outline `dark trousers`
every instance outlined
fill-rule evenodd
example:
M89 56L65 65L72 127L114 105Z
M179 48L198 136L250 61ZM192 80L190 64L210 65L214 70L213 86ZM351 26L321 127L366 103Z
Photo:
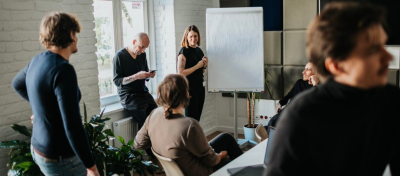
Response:
M138 130L140 130L148 116L152 111L158 107L154 100L154 98L148 93L144 93L140 94L133 94L129 95L126 99L125 104L121 103L124 108L133 118L138 124ZM152 158L156 158L152 152L150 148L146 150L146 153Z
M126 104L122 103L122 105L124 108L133 118L138 124L138 130L140 130L144 123L147 117L154 109L158 107L154 100L154 98L148 93L142 93L140 94L132 94L127 96L125 103Z
M205 88L203 87L190 87L189 90L190 100L189 105L186 109L185 107L185 115L186 117L190 117L195 119L198 121L200 121L200 119L202 112L204 104L205 98Z
M222 151L227 151L229 158L228 158L221 160L221 162L213 167L213 170L216 171L238 157L243 154L243 152L239 147L239 146L233 136L227 133L222 133L209 142L210 146L213 148L216 153L220 153Z

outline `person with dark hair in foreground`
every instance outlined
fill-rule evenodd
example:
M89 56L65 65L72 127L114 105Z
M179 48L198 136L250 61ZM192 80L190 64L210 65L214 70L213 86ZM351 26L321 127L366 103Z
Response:
M385 49L387 36L383 28L385 13L384 9L371 5L352 2L335 2L327 5L318 17L316 17L310 25L307 32L307 56L314 65L323 84L312 89L307 90L293 100L290 106L285 109L278 124L274 142L272 146L270 161L267 171L267 176L278 176L301 175L318 176L322 175L335 176L351 175L364 176L368 175L381 176L389 163L392 175L400 175L400 131L398 127L400 123L399 113L400 101L400 89L387 83L388 66L393 57Z
M161 155L172 159L178 164L184 175L197 176L202 176L209 175L223 166L243 153L233 137L227 133L222 133L208 143L203 131L198 121L192 118L188 118L183 115L183 111L189 102L189 89L187 80L182 74L172 74L167 76L158 88L157 103L161 106L154 110L147 118L142 128L137 134L134 141L134 147L138 149L147 149L152 147L154 151Z
M83 127L79 106L81 95L78 85L76 73L73 66L69 62L70 56L77 51L78 34L81 28L77 18L69 14L65 13L54 12L49 14L43 18L40 27L40 40L42 44L47 50L35 56L28 65L20 71L11 83L18 94L30 103L34 117L32 115L33 127L31 142L31 150L33 159L37 164L44 175L83 175L99 175L96 165L91 153L87 137Z

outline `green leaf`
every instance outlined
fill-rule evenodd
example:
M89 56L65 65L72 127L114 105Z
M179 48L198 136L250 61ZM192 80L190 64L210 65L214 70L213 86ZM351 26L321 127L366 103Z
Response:
M129 141L127 145L130 147L132 147L134 142L134 139L133 139Z
M130 147L125 145L123 146L121 146L120 149L123 154L125 154L129 153L130 149Z
M126 145L123 138L120 136L118 136L118 140L124 145Z
M26 142L17 140L12 140L14 141L10 141L0 142L0 148L12 148L21 147L28 146L28 144Z
M101 112L99 118L100 116L100 120L101 119L106 108L106 106Z
M26 135L24 136L31 137L32 135L32 131L27 128L26 126L22 126L17 124L13 124L11 127L16 131L21 134Z
M25 171L31 167L35 165L35 163L34 162L26 161L27 162L23 162L17 165L17 166L25 169Z
M84 122L87 123L87 111L85 103L83 101L84 107Z
M105 139L107 138L102 134L99 134L95 141L96 142L100 142Z
M102 132L104 133L109 137L110 136L115 137L115 136L111 129L107 129Z

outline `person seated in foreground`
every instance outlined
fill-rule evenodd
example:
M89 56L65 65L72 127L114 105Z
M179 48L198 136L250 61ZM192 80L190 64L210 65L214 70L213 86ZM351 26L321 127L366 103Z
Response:
M239 156L243 153L236 141L230 134L226 133L221 134L208 143L203 131L198 121L192 118L185 117L183 111L188 105L190 98L188 88L188 83L185 77L180 74L169 74L158 87L157 98L157 102L160 107L157 108L151 112L140 131L137 134L134 141L134 147L143 150L152 147L155 152L162 156L173 159L177 163L184 175L197 176L209 175Z
M284 111L278 124L271 150L270 162L267 171L267 176L289 176L296 175L319 176L382 176L387 165L389 164L392 175L396 176L400 175L400 136L399 123L400 92L399 87L387 84L389 63L393 58L384 47L388 38L383 27L385 19L385 13L384 9L372 5L353 2L332 2L325 7L319 16L314 19L308 28L307 35L307 56L314 65L323 84L298 95Z
M269 134L269 127L271 126L276 127L278 121L282 110L283 110L282 107L289 104L290 100L303 91L318 85L319 83L319 79L317 75L315 73L313 64L309 62L309 63L306 64L305 69L302 73L303 77L302 79L298 79L293 87L287 95L281 99L277 105L276 114L276 115L272 117L268 123L268 124L267 130Z

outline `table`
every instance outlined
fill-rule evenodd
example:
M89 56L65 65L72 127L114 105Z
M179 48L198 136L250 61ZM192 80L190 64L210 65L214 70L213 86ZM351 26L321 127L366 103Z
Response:
M264 158L266 150L268 138L242 155L223 167L212 174L211 176L227 176L231 175L227 172L227 169L232 168L246 166L252 165L263 164L264 162Z

